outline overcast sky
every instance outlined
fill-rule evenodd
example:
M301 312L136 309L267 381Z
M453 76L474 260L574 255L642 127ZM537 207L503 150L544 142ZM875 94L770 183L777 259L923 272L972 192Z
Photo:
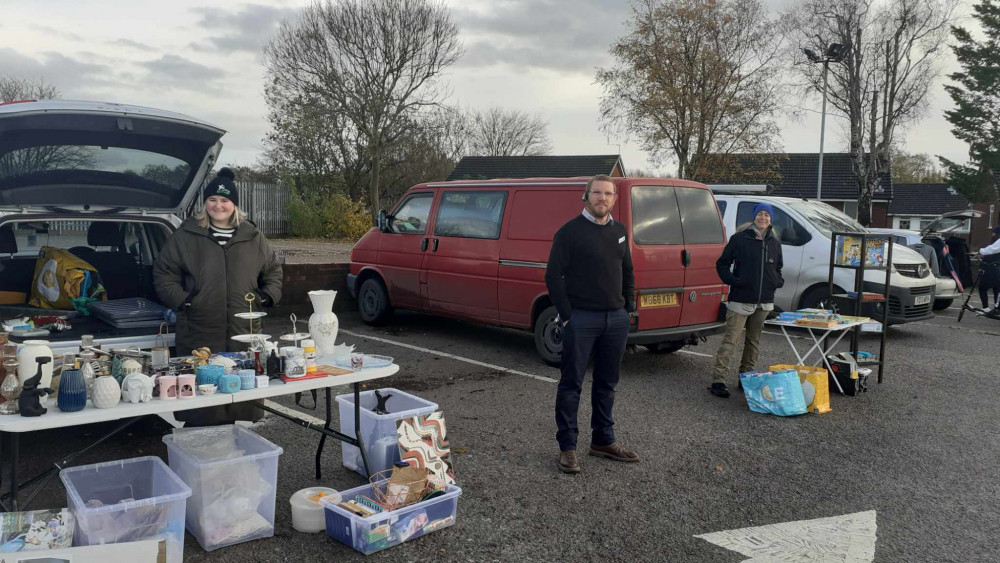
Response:
M292 16L308 1L298 0L136 2L132 0L35 0L28 2L0 0L0 73L40 77L57 86L65 99L85 99L139 104L186 113L225 128L223 164L253 164L259 156L260 141L268 130L260 49L262 41L275 30L281 19ZM609 46L623 31L629 12L626 0L447 0L461 29L464 56L446 75L454 105L477 108L499 105L541 115L548 123L555 154L611 154L620 151L627 169L674 171L672 162L652 163L636 143L602 134L597 118L601 90L594 82L595 68L610 64ZM943 90L943 78L933 90L929 115L905 134L904 149L965 161L966 146L953 138L941 113L952 105ZM787 152L817 152L819 147L819 100L788 102L807 107L803 120L782 119L782 143ZM827 121L826 152L843 151L842 119L832 115ZM791 5L795 0L764 0L774 11ZM957 68L949 54L945 72Z

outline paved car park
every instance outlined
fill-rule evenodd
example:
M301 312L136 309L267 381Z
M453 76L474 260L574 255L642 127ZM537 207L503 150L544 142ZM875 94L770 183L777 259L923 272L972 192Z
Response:
M625 356L616 409L618 437L643 456L640 464L622 464L583 455L581 475L564 475L557 470L553 404L558 370L543 365L535 356L530 333L477 326L416 314L400 313L388 327L368 328L352 313L340 314L344 339L366 352L392 355L402 370L384 383L439 403L446 416L459 484L463 488L456 525L370 557L386 561L585 561L594 560L738 562L750 558L694 536L796 521L806 538L782 537L784 542L822 554L853 545L862 562L866 532L835 525L810 527L808 520L874 512L876 527L874 561L984 561L996 559L995 539L1000 529L997 404L1000 400L996 352L1000 323L968 314L959 325L953 308L929 321L890 328L886 381L859 397L832 396L833 413L783 419L749 412L739 392L724 401L707 393L708 373L719 338L674 354L654 355L641 350ZM314 484L312 460L317 434L272 416L256 424L253 430L285 448L280 460L276 537L206 553L187 535L186 561L303 561L360 560L365 557L321 534L304 536L292 530L288 499L295 490ZM22 437L22 477L42 469L59 453L80 448L101 429L94 426ZM86 453L74 465L167 452L159 438L169 427L153 420ZM359 485L362 478L340 467L340 448L328 445L321 484L340 489ZM788 362L791 354L779 332L768 330L762 339L761 362ZM65 506L63 487L54 479L37 495L33 508ZM747 534L761 546L782 533L759 531ZM589 410L583 402L581 428L589 426Z

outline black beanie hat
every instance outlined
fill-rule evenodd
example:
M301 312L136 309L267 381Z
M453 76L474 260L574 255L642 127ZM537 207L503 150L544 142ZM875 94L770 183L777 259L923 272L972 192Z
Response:
M208 197L217 196L224 197L232 201L234 205L239 206L238 196L239 197L235 181L235 173L229 168L224 166L207 185L205 189L203 201L207 201Z

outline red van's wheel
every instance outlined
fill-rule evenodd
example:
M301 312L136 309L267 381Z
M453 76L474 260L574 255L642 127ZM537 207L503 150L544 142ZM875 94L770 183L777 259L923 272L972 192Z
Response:
M358 295L358 301L359 311L364 322L371 325L379 325L384 323L388 320L392 313L392 308L390 304L386 289L383 283L378 278L369 278L362 285Z
M558 314L556 306L548 306L539 316L536 321L534 331L534 338L537 352L545 363L551 366L559 367L561 363L562 347L562 328L557 320Z

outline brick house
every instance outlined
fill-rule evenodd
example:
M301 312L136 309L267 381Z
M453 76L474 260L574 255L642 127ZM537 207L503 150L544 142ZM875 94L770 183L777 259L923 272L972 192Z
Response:
M724 173L710 183L757 184L772 184L777 190L771 195L798 198L816 199L819 153L765 153L761 154L740 154L728 156L740 169L729 177ZM823 165L822 200L856 219L858 215L858 185L852 173L852 165L849 153L824 153ZM873 227L888 227L888 206L893 197L892 175L887 172L882 177L873 197L871 214Z
M927 183L923 184L893 184L893 199L888 208L889 228L920 230L930 224L935 218L944 213L969 209L971 206L967 198L945 183ZM968 236L969 226L957 232L962 236Z
M447 180L510 178L556 177L570 177L593 176L599 174L606 174L613 177L625 177L624 168L620 155L569 155L565 156L520 156L498 157L469 156L463 157L447 178Z

